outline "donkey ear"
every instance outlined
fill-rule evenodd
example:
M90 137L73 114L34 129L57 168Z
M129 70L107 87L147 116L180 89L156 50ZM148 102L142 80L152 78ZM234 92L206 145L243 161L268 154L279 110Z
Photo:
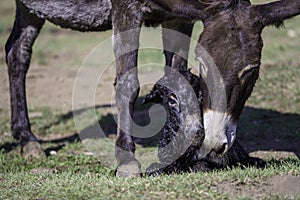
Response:
M207 18L208 16L208 12L204 11L207 5L201 1L197 0L151 0L152 3L156 4L159 8L164 10L168 12L172 15L180 17L188 18L192 20L203 20Z
M263 27L271 25L280 26L283 22L285 20L293 17L299 14L300 14L300 1L298 0L283 0L279 1L273 2L266 4L258 5L254 5L253 8L255 11L256 16L259 21L263 26Z

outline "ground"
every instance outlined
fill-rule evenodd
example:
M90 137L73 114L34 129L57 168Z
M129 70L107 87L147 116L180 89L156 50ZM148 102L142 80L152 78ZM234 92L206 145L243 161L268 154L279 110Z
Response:
M43 146L48 157L33 161L25 161L19 156L20 146L11 137L10 130L9 91L7 71L5 61L4 44L12 25L14 13L14 1L4 0L0 2L0 160L0 199L17 199L98 198L143 198L147 199L176 198L196 198L227 199L235 198L300 199L300 87L300 17L287 21L285 27L279 30L271 27L264 30L263 37L265 43L260 77L252 94L242 114L238 129L238 138L250 154L267 160L267 167L263 169L248 168L244 169L237 168L205 173L172 175L155 178L121 179L112 176L115 165L113 153L116 128L114 118L116 111L113 100L114 67L108 58L111 32L97 33L80 33L68 30L63 30L47 23L36 43L32 60L32 64L27 77L27 91L29 112L34 133L43 141ZM82 92L83 97L93 83L90 77L99 72L98 62L110 64L100 67L103 74L100 83L96 82L96 121L90 120L88 113L91 103L83 100L74 108L79 119L84 118L83 127L76 128L73 121L72 100L74 85L79 69L84 68L84 75L84 84L74 88ZM147 92L154 80L161 76L163 59L161 50L151 49L143 49L139 61L141 66L140 77L144 84L141 96ZM137 140L138 145L137 156L144 163L143 168L153 161L147 157L156 154L156 136L147 140ZM146 46L160 44L160 30L144 29L142 36L142 45ZM137 105L136 122L142 124L147 124L150 118L141 105ZM99 122L105 133L106 138L86 139L97 129ZM196 41L201 29L201 24L197 24L193 37ZM89 52L99 45L94 53ZM195 62L191 54L191 63Z

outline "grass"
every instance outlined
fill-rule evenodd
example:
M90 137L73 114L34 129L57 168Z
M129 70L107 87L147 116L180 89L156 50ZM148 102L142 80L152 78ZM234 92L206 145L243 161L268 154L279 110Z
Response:
M231 199L228 195L218 192L218 184L230 183L234 182L235 186L243 185L250 186L256 183L264 183L267 177L280 174L291 174L298 175L300 170L299 161L294 159L289 159L282 161L271 160L266 168L261 170L254 168L248 168L244 170L240 168L229 169L220 171L214 171L210 173L200 173L190 174L166 175L155 178L150 177L127 179L123 179L114 177L112 168L101 165L101 161L92 156L87 156L83 154L86 150L81 143L74 143L70 144L66 144L56 155L52 155L46 158L33 161L24 161L16 150L9 153L2 152L0 155L0 186L1 190L0 197L2 199L100 199L98 198L109 199L117 198L128 199L142 198L147 199L160 199L164 198L171 199L177 198L182 199L192 198L199 199ZM45 149L57 144L47 143L42 145Z
M20 146L10 138L10 117L8 113L8 108L0 107L0 173L0 199L114 199L118 198L127 199L141 198L146 199L232 199L222 189L229 187L239 190L266 186L268 177L291 174L299 177L300 169L300 160L295 158L281 159L269 158L267 167L263 169L248 168L244 170L236 168L208 173L184 174L165 176L154 178L147 177L130 179L121 179L113 176L113 171L116 165L113 159L114 150L113 143L114 138L85 141L89 144L87 149L77 136L71 113L63 113L55 108L43 107L34 104L30 109L30 113L33 131L39 138L44 138L43 147L49 157L37 160L23 160L19 154ZM300 119L300 58L300 28L299 17L286 21L284 29L266 28L263 33L264 44L262 65L259 79L239 123L239 134L245 137L251 138L255 132L255 140L260 138L256 135L263 134L281 138L291 138L291 141L299 141L300 133L299 123ZM37 39L31 64L36 67L49 67L78 68L86 56L96 45L110 37L111 32L97 33L80 33L68 30L59 29L53 25L46 23L39 38ZM0 69L5 69L4 54L4 45L14 19L14 2L10 0L1 0L0 5ZM144 49L140 51L139 64L158 63L164 63L162 52L156 49ZM98 108L97 115L99 122L104 124L108 133L115 133L115 125L112 121L112 116ZM156 147L138 147L136 154L144 164L143 169L150 163L147 152L155 152ZM160 44L160 29L146 29L142 34L142 38L152 38L151 43ZM284 199L284 196L271 196L267 193L261 193L261 199ZM197 41L199 33L202 29L202 25L197 23L192 38ZM141 73L151 73L154 69L146 65L140 69ZM245 199L256 199L255 190L246 195ZM99 153L94 157L86 153L93 149ZM241 193L236 193L233 197L243 199ZM88 124L84 127L87 131L92 127ZM297 37L292 37L291 32L295 33ZM294 199L300 199L300 196L295 196ZM52 156L53 152L58 154ZM191 60L195 59L191 55Z
M0 199L116 199L134 199L138 198L149 199L172 199L176 198L181 199L233 199L230 195L225 193L228 185L235 191L243 190L248 188L252 193L256 192L250 188L263 187L267 187L268 184L267 179L276 175L285 175L290 174L294 176L299 176L300 168L300 163L299 159L292 158L284 159L278 159L270 157L266 168L264 169L249 168L245 169L237 168L221 170L217 170L209 173L198 173L188 174L166 175L155 178L148 177L129 179L122 179L114 177L114 171L116 164L113 159L114 155L114 143L113 139L90 139L82 143L78 137L73 135L68 137L68 133L73 133L72 126L66 125L73 123L72 119L46 108L41 110L36 110L33 112L43 112L43 117L36 117L32 119L34 130L38 131L40 137L56 137L61 140L50 139L43 141L42 146L49 157L36 160L25 160L19 155L20 147L10 137L5 139L6 142L1 144L2 151L0 153ZM143 164L143 169L153 162L147 153L156 151L156 147L138 147L136 154L138 158ZM265 199L283 199L285 196L269 196L269 193L261 194L258 196ZM258 112L253 112L255 116L249 116L253 119L260 116ZM272 122L276 125L273 130L288 123L278 124ZM245 197L240 194L234 194L235 199ZM299 136L290 134L296 140ZM292 133L293 128L285 127ZM95 156L86 154L91 151ZM99 120L102 121L103 116L99 115ZM263 129L264 125L261 125L258 130ZM56 124L60 120L62 124ZM246 199L251 199L251 194L248 198ZM243 122L246 124L246 118ZM56 131L59 131L59 137Z

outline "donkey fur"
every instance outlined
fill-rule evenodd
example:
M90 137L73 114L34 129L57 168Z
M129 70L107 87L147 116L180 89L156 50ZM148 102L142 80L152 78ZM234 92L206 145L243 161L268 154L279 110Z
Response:
M22 4L26 6L30 11L32 13L42 19L48 20L53 23L62 27L63 28L70 28L75 30L86 31L101 31L111 29L111 15L112 5L110 0L47 0L19 0Z

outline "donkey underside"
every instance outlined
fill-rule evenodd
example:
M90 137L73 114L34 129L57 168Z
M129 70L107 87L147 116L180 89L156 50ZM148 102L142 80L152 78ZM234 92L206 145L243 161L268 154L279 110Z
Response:
M94 0L90 1L86 0L79 0L81 1L71 0L67 1L53 0L49 1L45 0L36 1L38 0L17 0L17 4L22 4L23 8L20 9L24 9L25 6L28 10L25 12L29 12L41 19L47 20L63 28L69 28L74 30L83 31L104 31L110 29L112 25L111 18L111 12L112 8L111 1L107 0Z

